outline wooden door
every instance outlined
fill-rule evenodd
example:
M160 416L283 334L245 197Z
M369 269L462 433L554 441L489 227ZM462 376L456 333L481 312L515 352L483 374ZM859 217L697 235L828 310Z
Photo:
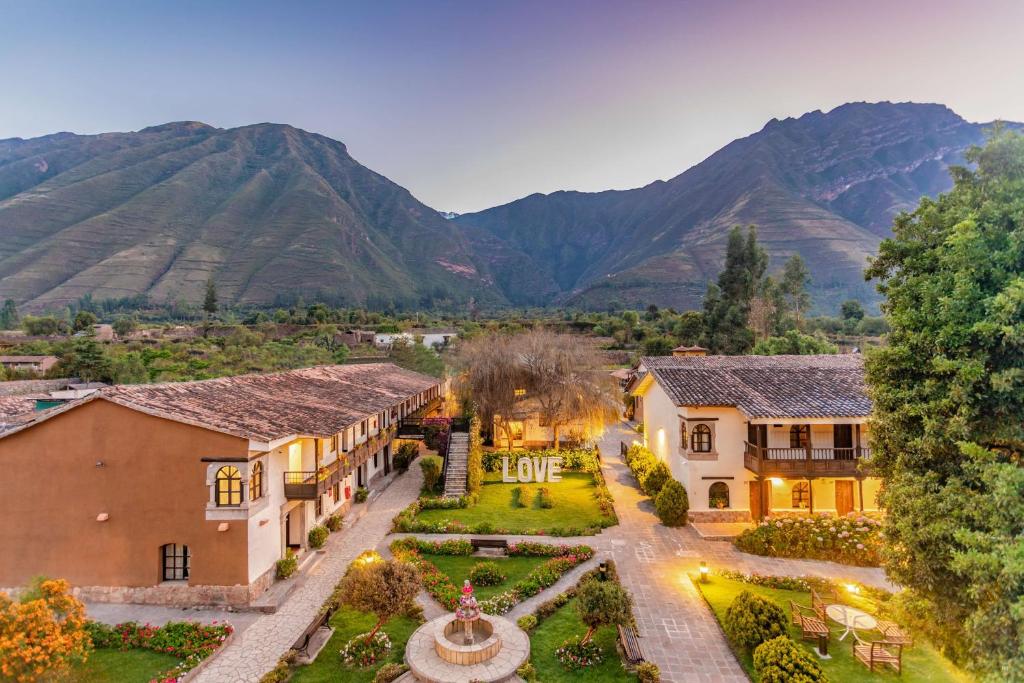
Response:
M761 520L766 513L770 511L770 494L766 494L767 488L771 484L766 480L761 482L755 481L749 482L750 511L752 519L756 521Z
M853 511L854 507L853 481L835 481L835 494L836 508L838 515L843 516Z

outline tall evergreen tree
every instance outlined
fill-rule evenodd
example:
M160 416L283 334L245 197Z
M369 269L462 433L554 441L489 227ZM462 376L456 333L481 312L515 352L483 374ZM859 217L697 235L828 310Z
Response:
M7 298L4 302L2 309L0 309L0 329L8 330L17 328L19 324L19 316L14 299Z
M709 286L704 303L706 326L705 344L712 353L739 354L748 352L754 344L754 334L748 326L752 301L760 286L768 263L767 253L757 244L756 227L749 226L745 237L740 226L735 226L730 233L727 246L725 265L718 278L717 288Z
M930 611L927 621L939 625L943 644L971 659L994 680L1024 680L1024 292L1024 136L997 131L984 148L973 148L966 156L976 169L953 168L954 189L935 200L923 198L915 212L896 217L893 237L884 241L867 274L879 280L878 290L888 298L883 308L891 328L887 345L868 356L868 381L875 408L871 433L874 472L884 477L881 502L887 510L885 566L894 581L908 588Z
M803 320L811 305L811 298L807 290L810 279L809 272L803 259L799 254L795 254L785 263L780 284L781 293L784 297L786 306L798 328L803 330Z
M218 300L215 283L212 277L206 281L205 293L203 305L203 309L206 314L210 316L214 315L218 309Z

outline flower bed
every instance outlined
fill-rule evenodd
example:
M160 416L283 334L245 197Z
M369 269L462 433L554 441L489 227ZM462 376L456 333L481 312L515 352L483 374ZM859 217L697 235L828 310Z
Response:
M505 614L518 602L533 596L557 582L561 576L574 567L592 558L594 553L589 546L550 545L535 543L523 543L509 545L509 556L550 557L547 561L537 566L507 590L480 602L481 610L489 614ZM468 541L429 542L411 538L403 538L393 542L390 547L396 559L416 565L420 570L424 588L446 609L453 611L458 603L460 591L451 578L426 558L423 554L452 555L466 555L465 546L472 547Z
M514 470L520 458L540 458L557 457L562 459L562 469L566 471L577 471L595 473L600 471L600 464L599 455L596 449L561 449L557 451L553 449L532 451L494 451L483 454L482 461L485 472L497 472L501 471L504 458L508 458L510 472Z
M160 627L134 622L127 622L112 626L92 621L86 627L94 647L121 650L143 649L168 654L181 660L176 666L160 674L156 679L162 682L173 682L197 666L216 651L233 632L233 627L228 623L206 625L195 622L170 622Z
M856 513L851 513L843 518L826 514L809 516L775 516L767 518L756 527L745 531L734 541L735 546L742 551L765 556L827 560L858 566L879 566L882 542L881 521L875 517Z

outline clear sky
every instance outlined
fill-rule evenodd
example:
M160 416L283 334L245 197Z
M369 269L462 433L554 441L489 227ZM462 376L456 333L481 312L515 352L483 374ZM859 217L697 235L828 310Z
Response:
M0 0L0 138L35 136L63 130L86 133L136 129L173 120L199 120L222 128L267 121L287 123L341 140L357 160L400 183L433 208L463 212L494 206L534 192L628 188L676 175L735 138L757 131L768 121L859 100L943 102L970 121L1024 120L1024 1L862 0L666 2L583 0L344 2L90 1Z

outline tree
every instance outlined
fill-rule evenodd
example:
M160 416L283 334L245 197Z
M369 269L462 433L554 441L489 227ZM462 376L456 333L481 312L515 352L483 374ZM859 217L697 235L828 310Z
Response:
M137 325L136 319L132 316L120 316L113 322L113 331L122 339L134 331Z
M670 478L661 488L655 499L655 511L662 523L666 526L684 526L687 522L689 505L687 492L684 486L674 478Z
M19 316L14 299L7 298L4 302L2 309L0 309L0 329L8 330L13 329L17 329L19 322Z
M802 334L796 330L791 329L782 336L768 338L756 343L752 353L759 355L784 355L836 354L838 350L836 346L830 343L823 337Z
M74 339L68 350L61 357L59 368L65 376L72 376L80 378L84 382L90 382L95 381L110 382L114 381L112 364L103 347L90 336Z
M490 333L459 343L457 361L460 371L458 387L463 399L475 406L488 433L497 421L506 435L508 450L512 450L512 433L509 424L515 409L517 389L525 389L526 379L524 369L517 361L511 335Z
M780 289L784 297L787 309L792 315L799 329L803 329L803 320L806 313L811 307L811 298L807 291L807 287L810 282L809 272L800 254L795 254L785 263L780 284Z
M644 339L643 346L643 355L648 356L664 356L671 355L673 348L676 346L672 338L664 336L655 336Z
M215 283L212 277L211 277L206 280L203 308L204 312L209 316L213 316L218 311L218 298Z
M706 332L705 344L713 353L736 354L746 353L753 346L754 336L748 326L751 304L766 270L768 261L767 255L757 243L755 226L749 226L745 237L739 226L735 226L729 234L724 267L718 278L717 286L709 286L704 301Z
M884 563L889 576L931 610L933 623L942 623L941 644L964 653L994 680L1024 679L1024 481L1024 294L1024 137L997 130L983 148L972 148L965 156L976 168L951 167L954 189L936 199L922 198L916 211L896 217L892 238L884 240L868 271L886 300L883 308L891 329L887 345L867 356L867 378L874 407L871 435L873 471L884 479L880 501L886 509Z
M444 362L437 352L420 344L399 338L393 343L389 353L389 359L397 365L401 367L437 377L443 377L445 369Z
M865 311L863 305L858 301L853 299L842 302L840 311L842 319L848 321L858 322L865 317Z
M705 333L705 328L704 315L698 311L687 311L679 316L678 320L674 323L672 331L675 336L681 344L690 346L698 344Z
M28 315L23 318L21 323L26 334L34 336L50 336L58 334L63 326L66 331L66 323L52 316L35 317Z
M75 316L72 327L73 332L78 332L91 330L93 326L97 323L97 318L95 314L89 311L81 310Z
M377 617L377 621L364 642L370 643L377 632L387 621L406 610L420 590L419 572L410 564L394 560L366 562L356 562L341 581L339 587L345 604L359 611L372 613Z
M603 626L624 624L630 622L632 605L630 595L615 581L591 579L583 582L576 594L577 610L581 620L589 629L580 644L588 643L597 629Z
M42 579L17 603L0 591L0 679L26 683L43 679L58 678L70 662L87 658L91 641L85 629L85 610L83 604L70 595L67 581Z
M625 336L625 342L628 343L632 340L633 334L639 322L639 314L635 311L629 310L622 313L621 317L624 324Z

